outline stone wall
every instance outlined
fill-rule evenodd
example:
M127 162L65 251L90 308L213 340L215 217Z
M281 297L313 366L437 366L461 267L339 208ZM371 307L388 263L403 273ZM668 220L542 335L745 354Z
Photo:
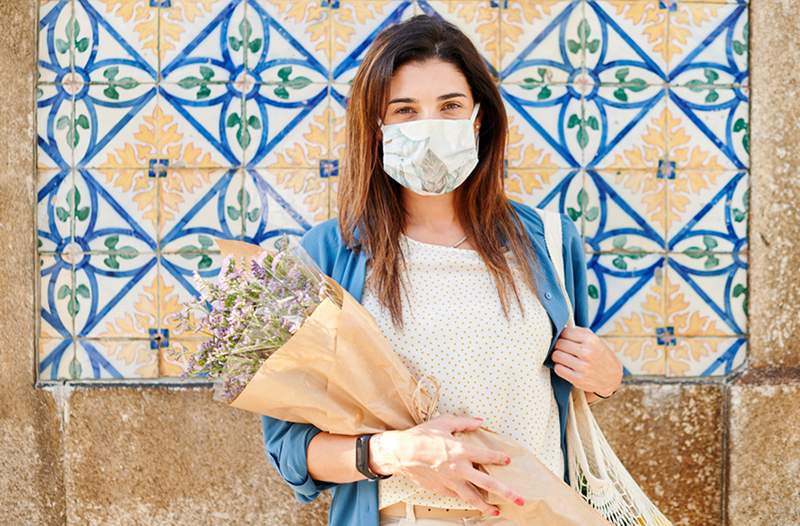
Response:
M5 254L0 283L5 298L0 308L0 524L106 524L324 524L328 495L309 506L299 506L268 464L259 441L259 419L212 404L208 389L149 386L35 386L35 353L33 335L36 330L34 212L36 208L34 142L36 7L32 1L0 2L0 18L6 28L0 36L0 78L6 88L0 98L0 203L0 238ZM596 405L596 413L616 450L639 482L676 525L800 525L800 411L796 408L800 386L800 290L795 270L800 267L800 214L797 204L800 199L800 84L794 70L800 61L800 48L792 44L799 36L800 4L783 0L762 0L752 5L752 151L749 277L750 290L749 355L743 373L717 380L648 380L631 378L611 400Z

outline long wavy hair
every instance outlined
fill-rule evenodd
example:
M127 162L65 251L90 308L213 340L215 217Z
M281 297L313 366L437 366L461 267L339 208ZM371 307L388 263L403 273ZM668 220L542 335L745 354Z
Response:
M524 283L535 293L536 287L533 273L535 254L522 224L505 194L503 179L503 165L507 128L507 116L495 81L471 40L457 26L437 17L418 15L399 23L389 26L376 37L354 77L346 114L346 146L339 177L337 200L339 226L343 241L351 250L366 250L371 266L366 285L372 287L381 303L389 310L393 323L402 327L401 284L405 264L398 235L404 230L405 216L400 184L387 175L382 169L382 142L378 119L383 116L388 103L390 81L395 70L405 64L435 58L455 65L467 79L474 101L480 103L479 163L467 179L453 191L456 212L461 225L493 277L506 319L509 314L508 293L512 291L522 312L524 312L514 275L504 254L506 247L517 261L530 262L521 266Z

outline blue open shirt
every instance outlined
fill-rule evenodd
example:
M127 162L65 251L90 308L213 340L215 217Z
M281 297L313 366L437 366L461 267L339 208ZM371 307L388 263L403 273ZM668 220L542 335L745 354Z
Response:
M321 491L331 489L333 493L328 518L329 526L379 526L378 495L378 482L364 479L348 483L337 483L315 480L309 475L307 467L307 447L312 438L322 430L310 424L293 423L265 416L262 421L264 441L269 460L293 491L299 503L309 503L318 497ZM302 245L325 273L343 286L356 300L361 301L366 269L366 256L364 252L350 250L342 241L336 217L323 222L309 229L300 240ZM533 245L538 263L535 274L538 297L548 314L554 329L548 353L544 365L552 369L554 365L551 356L556 341L568 318L567 306L557 282L555 270L547 251L542 220L534 208L510 199L513 208L518 214ZM563 256L565 263L565 285L574 309L575 326L589 327L586 267L581 238L574 224L567 215L560 213L564 235ZM566 415L572 384L551 370L551 382L559 410L562 452L564 456L564 481L569 484L566 455Z

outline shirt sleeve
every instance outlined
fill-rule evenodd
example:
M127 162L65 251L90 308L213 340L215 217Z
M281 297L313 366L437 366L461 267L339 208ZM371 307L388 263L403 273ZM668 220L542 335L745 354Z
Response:
M565 213L561 213L562 226L564 234L563 253L565 264L565 285L573 308L575 325L588 328L590 324L588 301L588 285L586 261L583 249L583 240L574 222Z
M262 430L265 449L270 462L293 491L297 500L302 503L309 503L318 497L321 492L337 485L337 483L313 479L308 472L307 451L309 443L322 430L311 424L290 422L267 416L262 416ZM323 240L318 229L313 228L303 235L300 242L314 261L322 268L323 272L327 272L327 266L323 260L325 255L322 245Z
M318 497L321 492L337 485L337 483L317 480L311 477L308 472L307 457L307 448L312 438L322 431L312 424L305 424L290 422L262 415L262 429L265 447L270 462L276 469L279 474L294 492L296 499L302 503L309 503Z

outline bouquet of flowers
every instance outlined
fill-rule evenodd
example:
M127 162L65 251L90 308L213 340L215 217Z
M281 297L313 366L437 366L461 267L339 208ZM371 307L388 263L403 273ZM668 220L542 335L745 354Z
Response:
M215 382L215 398L232 406L287 421L311 424L330 433L354 435L394 429L407 429L438 415L438 382L432 377L415 378L388 342L370 313L333 279L323 273L300 245L281 237L274 251L265 251L261 247L237 241L216 240L225 258L216 281L208 282L194 276L202 297L186 305L181 317L183 326L209 336L203 344L179 357L186 365L184 375L206 375ZM476 430L458 433L461 439L475 445L504 451L513 459L509 465L479 465L481 470L509 485L522 495L527 503L521 507L481 488L477 488L487 502L499 506L501 515L520 525L577 526L611 526L609 522L522 445L484 426Z

